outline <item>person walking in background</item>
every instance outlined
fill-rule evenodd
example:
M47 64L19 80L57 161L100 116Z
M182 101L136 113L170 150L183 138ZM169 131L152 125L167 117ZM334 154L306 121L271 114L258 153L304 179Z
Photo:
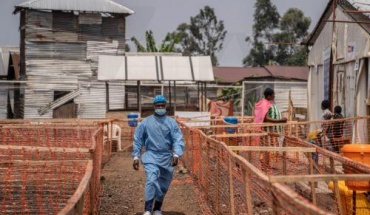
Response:
M172 179L174 167L178 164L179 157L183 155L184 151L184 141L182 133L176 121L166 115L166 98L161 95L157 95L153 100L155 114L144 119L136 129L134 134L133 149L132 155L134 158L133 167L135 170L139 170L139 158L143 147L145 148L145 152L141 155L141 161L144 167L146 175L145 196L145 210L144 215L151 215L153 210L153 215L162 215L161 209L164 198L169 188Z
M275 97L275 93L273 89L269 88L266 88L264 92L264 98L255 104L254 113L254 123L272 122L273 123L283 123L287 122L287 118L282 118L282 117L281 113L277 107L274 102Z
M334 145L334 150L337 152L339 152L341 147L346 143L341 137L343 137L344 129L344 120L340 120L340 119L344 119L344 117L342 114L342 110L341 106L337 106L334 108L334 112L333 119L336 120L332 123L331 127L332 137L332 141Z
M330 104L328 100L323 100L321 104L322 114L322 120L329 120L331 119L333 115L331 111L329 110Z
M332 138L332 134L331 123L329 122L323 122L321 126L323 137L327 137L324 139L327 141L323 141L322 146L323 147L331 151L334 151L333 143L331 143L330 139ZM324 100L321 102L322 116L322 120L324 121L332 119L333 115L331 111L329 110L330 104L328 100Z
M333 121L332 127L333 137L336 138L342 137L343 135L344 121L335 121L334 123ZM341 112L342 112L342 110L341 106L337 106L334 108L334 112L333 119L344 119L344 118Z

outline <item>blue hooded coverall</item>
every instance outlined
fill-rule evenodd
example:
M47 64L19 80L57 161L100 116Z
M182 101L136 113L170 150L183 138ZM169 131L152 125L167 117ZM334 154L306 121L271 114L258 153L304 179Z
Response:
M141 152L142 147L145 147L145 151L141 157L141 161L144 167L146 174L145 198L146 202L154 199L157 201L162 202L172 180L173 167L171 162L173 155L182 156L184 151L184 142L182 133L178 125L175 120L167 116L160 117L152 115L143 120L136 129L134 135L133 150L132 157L139 157Z

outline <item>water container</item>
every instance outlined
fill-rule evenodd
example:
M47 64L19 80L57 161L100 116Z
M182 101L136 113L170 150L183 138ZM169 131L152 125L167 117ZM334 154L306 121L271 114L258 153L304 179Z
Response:
M128 121L128 125L131 127L137 127L138 121L138 117L140 116L136 113L130 113L127 115Z
M223 120L226 125L233 125L238 123L238 119L234 117L224 117ZM235 128L226 128L226 132L231 133L235 133Z
M370 145L368 144L347 144L342 147L341 151L343 155L343 156L351 159L365 164L370 165ZM355 190L366 191L370 190L370 182L368 181L346 181L346 187L347 185L349 189ZM358 173L352 171L350 168L345 168L347 167L343 165L344 173L349 174L356 174Z

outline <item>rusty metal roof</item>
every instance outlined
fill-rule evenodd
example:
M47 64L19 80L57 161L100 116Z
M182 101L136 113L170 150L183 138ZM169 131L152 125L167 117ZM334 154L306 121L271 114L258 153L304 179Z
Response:
M246 78L259 77L271 77L271 74L263 67L257 67L253 68L249 67L215 67L213 68L214 76L220 79L219 82L224 83L234 83L242 80Z
M124 14L132 14L135 12L130 9L124 6L110 0L30 0L17 5L16 4L14 13L16 13L23 8L39 10L49 10L70 11L93 12L111 13Z
M282 79L303 81L307 81L308 77L308 73L309 71L307 67L289 66L267 66L263 67L252 67L254 68L248 67L213 67L214 77L221 79L217 82L224 83L234 83L245 79L258 78L277 78Z
M265 67L270 73L274 78L291 79L289 80L307 81L308 79L309 71L308 67L294 66L265 66Z

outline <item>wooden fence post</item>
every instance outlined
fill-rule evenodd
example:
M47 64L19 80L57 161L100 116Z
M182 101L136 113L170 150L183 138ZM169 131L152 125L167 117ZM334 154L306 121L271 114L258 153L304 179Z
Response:
M343 214L343 209L342 209L340 201L341 199L339 191L338 181L333 181L334 187L334 193L336 204L338 209L338 213L339 215L343 215L344 213ZM335 174L336 170L335 172L335 165L334 160L331 156L330 158L330 165L332 173L333 174Z
M234 191L233 181L232 166L232 162L231 155L228 155L228 160L229 166L228 164L229 176L229 189L230 201L230 205L231 215L235 215L235 208Z
M251 185L250 174L248 170L246 170L243 168L242 170L244 183L245 185L246 199L246 203L247 211L248 215L253 215L253 207L252 202L251 189Z
M219 194L220 190L219 182L220 184L219 177L220 161L220 157L219 144L217 144L216 149L216 211L217 215L219 212L219 208L220 202L219 204L220 192Z
M314 205L317 205L316 194L316 189L315 191L317 183L317 182L313 180L312 179L310 183L311 191L311 195L312 201ZM312 153L307 153L306 156L308 157L309 161L309 173L310 175L314 174L313 165Z

